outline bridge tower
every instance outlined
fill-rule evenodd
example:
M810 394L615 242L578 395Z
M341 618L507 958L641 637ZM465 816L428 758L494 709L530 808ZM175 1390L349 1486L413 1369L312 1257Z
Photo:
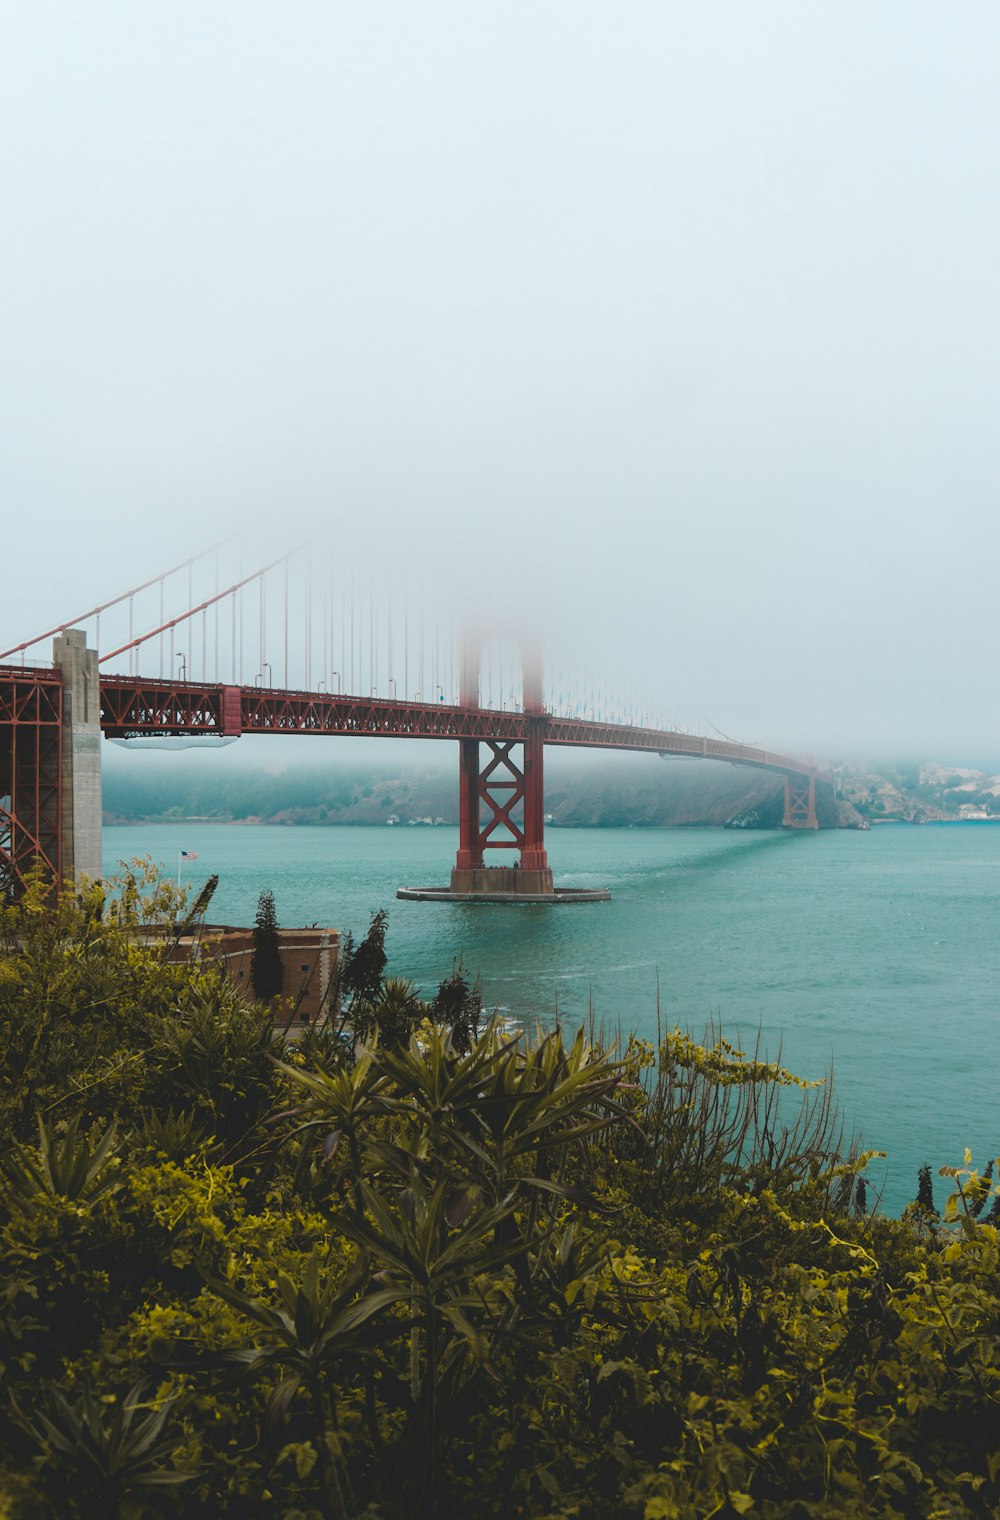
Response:
M785 794L783 828L815 830L819 828L815 806L815 767L811 765L807 773L785 773Z
M94 882L102 877L102 814L100 688L97 650L87 648L84 630L68 629L53 639L53 662L61 675L63 694L61 785L61 864L63 877L77 883L85 876Z
M487 737L460 739L459 777L460 791L460 841L449 889L454 893L495 893L505 895L554 895L553 878L544 843L544 751L541 659L536 648L522 647L523 708L528 721L524 744ZM464 639L461 657L460 703L463 708L478 711L482 648L479 638L471 634ZM486 850L520 850L519 860L512 866L486 867ZM521 754L517 759L512 752L520 746Z
M39 862L53 882L60 882L63 870L61 816L63 735L63 693L59 672L46 666L0 666L0 902L19 897L26 874Z
M101 836L101 757L100 694L97 653L86 648L86 635L80 630L66 630L53 640L53 666L0 666L0 899L19 896L27 872L39 862L57 890L64 880L99 879L102 869Z

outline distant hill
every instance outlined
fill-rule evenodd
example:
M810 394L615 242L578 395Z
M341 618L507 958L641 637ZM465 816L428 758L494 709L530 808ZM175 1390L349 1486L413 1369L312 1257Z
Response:
M104 788L105 824L194 821L290 824L457 823L458 792L455 767L418 767L405 771L357 766L291 767L279 773L228 768L221 756L205 763L195 774L148 755L107 769ZM643 756L606 762L595 756L592 765L546 763L547 822L557 827L694 826L769 828L781 826L784 787L780 777L743 768ZM823 827L863 827L860 814L836 801L829 787L818 788L817 809Z
M896 821L920 823L939 821L983 821L1000 817L1000 775L980 770L941 765L937 761L877 767L853 766L844 770L839 780L841 794L864 817L874 823Z

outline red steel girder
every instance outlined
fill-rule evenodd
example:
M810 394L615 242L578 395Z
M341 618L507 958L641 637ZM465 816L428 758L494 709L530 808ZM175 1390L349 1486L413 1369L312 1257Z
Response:
M525 801L525 775L510 755L515 741L496 743L487 740L487 746L492 755L485 768L479 771L477 789L480 802L486 805L488 815L484 823L480 818L478 832L479 848L521 848L524 843L524 831L511 816L513 809ZM507 831L499 838L492 837L498 829Z
M785 775L785 798L783 824L784 828L814 830L819 827L815 807L815 776L811 774L805 775Z
M0 667L0 896L19 895L26 872L40 862L54 883L60 882L62 862L61 840L62 778L62 685L59 673L44 667Z
M722 739L698 737L674 731L587 720L459 706L253 687L235 687L101 675L102 728L109 735L224 733L290 733L523 742L532 734L543 744L618 749L719 760L788 775L808 775L814 768L803 760ZM828 779L822 771L814 772L819 779Z

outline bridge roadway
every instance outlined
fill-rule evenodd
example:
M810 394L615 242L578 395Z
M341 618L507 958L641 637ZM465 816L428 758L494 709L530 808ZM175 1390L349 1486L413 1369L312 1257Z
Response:
M723 739L694 736L676 731L526 712L268 688L169 681L101 674L101 728L106 736L119 738L177 735L307 734L422 739L522 742L530 735L549 745L626 750L715 760L770 771L787 777L811 777L828 782L829 776L806 761Z

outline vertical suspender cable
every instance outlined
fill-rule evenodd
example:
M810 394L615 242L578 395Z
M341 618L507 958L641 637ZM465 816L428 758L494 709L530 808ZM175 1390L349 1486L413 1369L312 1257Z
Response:
M260 576L258 580L259 592L259 627L258 631L259 637L259 669L260 681L262 688L264 684L265 652L265 590L264 577Z
M341 690L347 690L346 669L346 651L347 647L346 630L346 610L347 602L343 568L337 566L340 570L341 587L340 592L340 636L341 646L338 662ZM334 613L332 603L335 568L331 558L330 576L331 592L331 666L335 653ZM332 669L330 675L332 681Z
M216 601L214 608L214 640L213 663L213 679L221 681L222 673L219 644L220 603ZM214 570L214 595L218 595L219 587L218 582L219 578L218 571L218 553L216 550Z
M312 559L307 557L306 566L305 603L305 683L307 690L312 688L312 624L313 620L312 607Z
M441 648L441 615L438 610L438 603L435 602L435 657L433 657L433 699L438 702L438 686L442 683L438 681L439 652Z
M330 616L331 608L330 585L330 568L328 562L325 575L326 584L323 590L323 681L328 690L332 666L330 644Z
M355 585L353 571L350 572L350 620L350 689L354 694L358 694L360 683L355 684Z

